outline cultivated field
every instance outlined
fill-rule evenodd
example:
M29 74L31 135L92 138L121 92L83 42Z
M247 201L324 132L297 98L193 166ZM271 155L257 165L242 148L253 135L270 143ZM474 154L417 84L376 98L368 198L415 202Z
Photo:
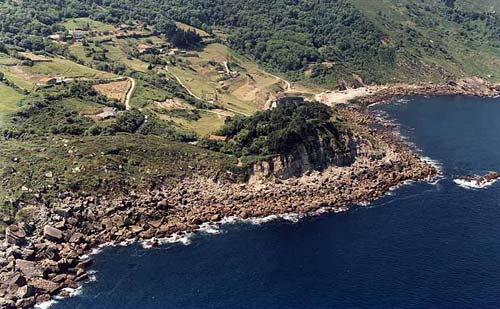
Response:
M177 57L178 61L174 66L168 66L169 71L176 76L194 93L201 98L214 101L223 106L240 113L249 114L264 108L268 99L273 97L285 87L284 83L278 78L266 73L253 63L244 57L238 55L222 44L215 43L207 46L200 51L189 52L196 55L192 57ZM229 70L235 74L228 74L225 65L227 61Z
M95 85L94 88L95 89L100 93L105 96L111 99L114 99L119 101L123 101L128 91L131 86L131 84L129 80L125 80L121 81L117 81L106 83Z

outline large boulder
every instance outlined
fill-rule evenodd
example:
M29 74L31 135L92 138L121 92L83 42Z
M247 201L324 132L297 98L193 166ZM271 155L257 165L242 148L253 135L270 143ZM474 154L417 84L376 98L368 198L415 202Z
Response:
M16 269L20 271L26 278L41 277L43 276L43 271L35 262L24 260L18 259L15 261L15 265Z
M26 285L26 278L20 274L16 274L8 281L9 283L9 285L18 287L22 287L22 286Z
M73 233L69 239L69 242L72 243L80 243L82 241L83 237L84 236L80 233L76 232L77 233Z
M44 237L48 240L57 242L62 241L64 236L62 231L56 228L47 225L47 226L44 227Z
M5 309L15 308L15 304L13 300L5 298L1 298L0 296L0 308L7 308Z
M16 308L20 308L25 309L32 308L36 303L35 297L31 297L27 298L22 298L17 300L16 303Z
M33 296L34 296L35 292L33 287L29 285L24 285L17 290L16 295L19 299L26 298Z
M30 283L34 288L40 291L52 294L59 290L61 288L60 285L54 282L40 278L36 278L32 280L31 279Z
M16 225L11 225L5 230L5 234L7 243L17 245L21 245L25 243L26 239L26 234L25 230L20 228Z

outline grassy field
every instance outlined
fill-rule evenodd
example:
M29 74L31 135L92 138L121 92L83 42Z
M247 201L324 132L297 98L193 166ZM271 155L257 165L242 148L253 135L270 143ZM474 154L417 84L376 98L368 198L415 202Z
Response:
M13 112L17 109L17 102L24 97L15 90L0 82L0 128L4 126L6 122L8 115Z
M100 110L103 106L99 104L87 101L84 101L80 99L76 98L70 98L62 100L62 102L69 110L79 112L77 113L84 114L91 114L95 113Z
M131 102L131 106L137 108L142 108L149 104L153 101L158 102L162 102L168 99L172 98L172 95L166 91L162 89L156 88L142 81L138 80L137 81L136 89L132 97Z
M129 80L124 80L122 81L117 81L106 83L95 85L94 88L95 89L100 93L109 98L112 99L120 101L124 100L127 93L131 86L131 84Z
M199 34L202 38L210 37L210 34L206 32L205 31L191 26L181 22L177 22L175 23L178 28L185 30L190 30L194 31Z
M0 53L0 66L8 65L13 64L15 64L19 62L18 60L6 54Z
M113 74L96 70L76 63L68 60L62 59L53 58L51 62L42 62L36 63L31 67L25 67L25 71L34 74L45 76L63 76L69 78L81 77L96 78L108 78L113 77Z
M195 121L191 121L182 118L165 116L161 117L165 120L171 121L175 123L182 129L194 132L200 136L205 137L213 133L217 130L223 126L226 117L220 115L216 113L208 111L199 111L201 118Z
M120 62L122 63L131 69L135 71L143 72L147 72L148 64L140 60L135 58L129 59L128 60L127 55L121 48L120 44L112 43L107 43L103 45L108 51L108 55L107 53L108 58L112 61Z
M255 64L244 57L236 54L227 47L221 44L215 43L207 46L200 51L190 52L196 55L195 57L177 57L180 61L174 66L169 66L169 71L179 78L193 93L202 98L208 100L215 100L220 105L244 114L250 114L263 108L267 100L271 97L275 96L284 86L280 80L266 73ZM222 82L220 71L225 71L224 62L228 62L229 70L237 72L237 76L223 78Z
M147 72L148 64L138 59L134 58L129 58L125 52L122 48L121 44L113 42L105 42L97 46L93 43L89 43L88 49L92 49L101 54L106 49L106 55L109 61L115 63L121 63L130 69L134 71ZM87 52L85 47L78 41L70 46L70 50L71 54L77 58L82 60L86 63L90 63L93 61L92 57L87 56Z
M74 18L76 19L71 19L61 24L63 26L69 31L80 29L87 29L90 31L95 31L99 32L112 31L114 30L114 26L93 20L89 18Z
M35 80L34 76L23 71L23 67L18 66L12 67L6 67L0 66L0 72L4 73L6 79L14 83L18 87L24 90L29 91L33 90L35 86Z
M81 60L82 60L87 63L92 61L92 59L91 57L87 57L85 49L81 42L76 42L69 46L69 50L72 55ZM89 44L89 48L95 48L95 44Z

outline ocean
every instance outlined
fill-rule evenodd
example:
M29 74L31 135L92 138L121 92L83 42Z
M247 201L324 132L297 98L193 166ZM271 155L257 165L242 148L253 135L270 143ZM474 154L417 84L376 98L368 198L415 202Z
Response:
M181 243L165 244L159 247L147 249L138 244L120 247L107 247L94 257L95 263L91 269L96 280L84 284L74 297L56 301L51 308L367 308L500 308L500 182L481 188L474 188L455 180L464 175L482 175L491 170L500 171L500 99L445 97L413 97L374 107L382 116L399 124L401 134L420 154L439 166L442 175L431 183L413 183L405 185L366 206L357 206L345 212L305 218L297 222L280 219L265 223L226 224L219 229L197 234Z

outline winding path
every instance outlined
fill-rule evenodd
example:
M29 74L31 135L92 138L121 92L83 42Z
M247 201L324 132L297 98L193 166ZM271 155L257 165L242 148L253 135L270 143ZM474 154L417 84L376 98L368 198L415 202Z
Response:
M165 66L165 70L171 74L177 81L190 95L199 100L203 100L202 101L204 100L198 96L191 91L181 80L178 76L169 70L168 66Z
M227 74L230 74L231 73L229 68L228 63L227 61L224 61L224 66Z
M171 74L177 81L190 95L199 100L204 101L206 101L205 100L193 93L181 80L178 76L171 71L169 70L168 66L165 66L165 70ZM229 108L224 106L223 108L234 113L246 116L250 116L249 114L239 111Z
M129 77L120 76L106 79L102 79L103 82L109 82L118 81L122 80L127 79L131 82L131 86L128 90L126 94L126 96L123 103L124 103L125 107L126 110L130 110L131 108L130 104L131 98L136 88L136 82L133 78ZM83 77L79 78L63 78L62 81L65 82L69 82L81 80L93 80L86 77Z
M136 83L134 79L130 77L127 77L127 79L131 82L131 86L128 91L125 98L124 105L125 103L125 108L126 110L130 110L131 109L130 102L132 96L136 88Z
M264 72L270 76L271 76L279 80L283 81L286 85L285 93L286 92L290 92L291 90L291 83L288 81L280 77L265 71Z

